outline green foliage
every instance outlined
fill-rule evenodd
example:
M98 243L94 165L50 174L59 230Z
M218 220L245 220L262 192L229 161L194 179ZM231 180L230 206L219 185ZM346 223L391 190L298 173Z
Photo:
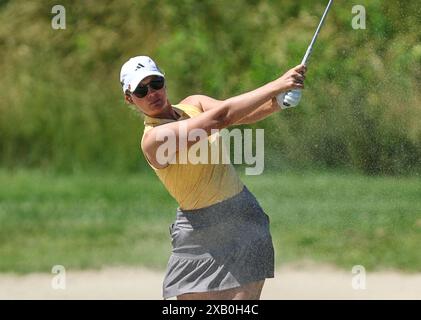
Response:
M189 94L201 93L222 99L253 89L281 75L284 71L300 62L324 8L326 1L201 0L157 1L60 1L66 9L67 29L53 31L51 24L53 1L20 1L0 1L0 67L2 71L0 82L0 165L8 167L22 166L45 167L63 171L96 168L129 171L146 167L138 147L143 122L125 107L118 78L121 65L131 56L143 54L153 56L167 74L170 99L174 104ZM421 62L419 1L359 1L367 9L367 30L353 30L351 26L353 3L335 3L315 48L309 68L305 93L299 108L282 112L254 126L266 128L267 165L274 168L281 166L304 167L352 168L368 174L408 174L421 171Z

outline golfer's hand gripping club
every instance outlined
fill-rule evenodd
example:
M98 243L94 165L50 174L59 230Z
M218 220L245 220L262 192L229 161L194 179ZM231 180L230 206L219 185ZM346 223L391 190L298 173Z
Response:
M283 109L295 106L299 104L301 97L301 91L304 87L304 83L306 70L306 66L301 64L287 71L283 76L278 79L280 88L283 88L282 92L276 96L278 105Z
M279 106L280 104L281 109L285 109L295 107L299 104L302 96L302 89L294 89L282 94L278 95L277 99ZM307 52L305 57L300 65L304 65L306 67L307 58L309 54L309 52Z

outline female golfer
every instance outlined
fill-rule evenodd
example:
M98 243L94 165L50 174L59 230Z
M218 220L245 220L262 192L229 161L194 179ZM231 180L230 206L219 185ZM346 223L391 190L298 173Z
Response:
M218 100L202 95L193 95L183 99L178 105L173 105L168 101L164 75L152 59L146 56L137 56L129 60L122 66L120 80L126 101L136 107L144 116L145 127L141 143L141 148L146 159L166 188L178 203L175 221L170 227L173 248L163 286L163 298L176 297L180 299L259 299L265 279L274 277L274 252L269 227L269 219L255 198L241 182L232 165L215 162L193 164L190 160L182 161L183 155L196 143L205 142L210 150L220 137L211 129L221 129L240 124L255 123L280 109L275 96L293 89L303 89L305 66L300 65L286 72L283 76L252 91L224 100ZM204 138L188 142L188 135L195 130L205 132ZM166 152L159 150L166 144Z

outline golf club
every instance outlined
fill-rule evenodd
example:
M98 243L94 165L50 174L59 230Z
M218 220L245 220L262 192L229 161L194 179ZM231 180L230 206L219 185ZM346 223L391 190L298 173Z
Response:
M282 109L294 107L298 105L300 101L302 93L302 89L293 90L289 91L285 94L285 92L277 96L277 100ZM301 64L308 66L307 65L308 61L312 53L314 45L316 41L322 26L327 15L334 0L330 0L327 6L318 26L310 44L302 60Z

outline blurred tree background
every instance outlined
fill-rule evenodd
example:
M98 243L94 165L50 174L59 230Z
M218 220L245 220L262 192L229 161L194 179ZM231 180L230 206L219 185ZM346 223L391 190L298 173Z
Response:
M187 95L199 93L222 99L245 92L274 79L300 62L319 20L327 1L294 0L179 0L59 1L66 8L66 30L53 30L51 25L53 1L0 0L0 165L7 168L36 167L60 171L91 170L137 171L147 167L138 148L144 122L124 104L119 78L120 67L132 55L151 55L167 75L170 101L174 104ZM253 127L265 128L266 168L330 168L359 171L368 174L418 174L421 170L421 3L417 1L360 0L335 3L317 43L309 68L304 96L298 108L278 113ZM367 30L352 29L352 7L357 4L364 5L367 11Z

